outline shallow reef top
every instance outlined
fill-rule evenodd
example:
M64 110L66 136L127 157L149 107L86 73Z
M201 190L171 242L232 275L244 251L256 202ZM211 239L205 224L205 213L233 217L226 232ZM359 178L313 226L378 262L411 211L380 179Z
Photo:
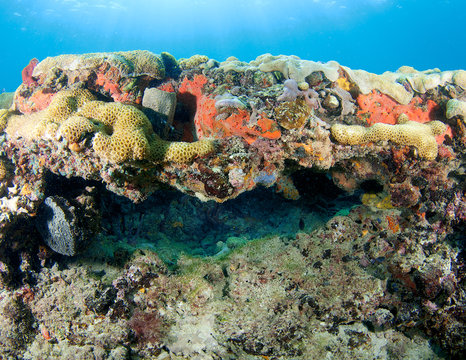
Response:
M408 66L379 75L349 68L334 61L324 63L291 56L265 54L248 63L232 57L221 63L202 55L177 60L171 54L136 51L67 55L31 60L22 73L22 83L14 94L1 94L0 120L0 357L61 358L93 354L94 358L129 359L134 354L140 358L223 359L395 358L410 358L421 353L431 360L464 354L464 241L466 208L466 71L418 71ZM172 255L177 249L192 246L198 253L218 256L205 259ZM343 211L331 210L339 197L358 200ZM442 350L435 349L426 338L435 340Z

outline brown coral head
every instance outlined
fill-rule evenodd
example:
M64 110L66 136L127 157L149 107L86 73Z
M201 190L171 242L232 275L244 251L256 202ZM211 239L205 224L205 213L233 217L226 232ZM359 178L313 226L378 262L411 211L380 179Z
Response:
M276 119L280 126L288 130L302 128L312 113L312 109L307 105L304 99L298 99L294 101L288 101L280 103L274 110L274 115Z

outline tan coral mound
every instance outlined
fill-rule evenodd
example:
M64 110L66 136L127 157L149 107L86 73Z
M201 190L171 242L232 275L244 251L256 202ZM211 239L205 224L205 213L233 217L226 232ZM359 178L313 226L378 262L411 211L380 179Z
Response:
M461 101L457 99L451 99L447 102L446 111L446 116L448 119L452 118L456 116L461 116L466 123L466 103L465 101Z
M83 116L77 115L73 115L64 121L61 125L59 129L59 134L65 138L70 143L76 143L80 142L84 134L89 133L95 132L98 128L96 124L89 119Z
M349 145L357 145L380 141L389 141L401 145L416 146L420 157L429 160L433 160L437 157L438 151L438 145L434 136L443 134L447 130L446 125L439 121L432 121L424 124L409 120L402 114L398 119L398 125L393 125L377 123L370 127L366 127L355 125L348 125L336 124L331 127L331 132L336 141L342 144Z
M179 60L179 64L181 68L185 70L194 68L198 66L203 63L207 62L209 59L208 57L204 55L200 55L196 54L187 59L183 58Z
M53 69L60 69L64 71L73 71L77 69L81 71L89 71L97 69L103 64L107 63L119 70L122 76L135 76L148 75L161 80L165 75L165 70L164 65L160 57L146 50L136 50L134 51L126 51L106 53L92 53L76 55L67 54L53 57L49 57L40 62L34 69L33 75L36 77L56 70Z
M153 132L150 122L146 116L136 108L132 106L119 103L108 103L100 101L93 101L88 103L80 110L79 115L96 120L104 125L104 131L97 133L94 138L93 143L94 150L99 156L110 160L119 163L130 160L142 160L149 159L150 155L150 150L149 139Z
M214 143L210 140L200 140L192 143L184 142L171 142L160 139L156 139L151 144L151 157L154 162L163 162L186 163L191 161L196 157L208 154L214 151L215 149Z

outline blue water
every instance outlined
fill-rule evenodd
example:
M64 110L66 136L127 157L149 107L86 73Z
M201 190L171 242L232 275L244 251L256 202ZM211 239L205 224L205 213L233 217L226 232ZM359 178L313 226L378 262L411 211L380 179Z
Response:
M209 0L145 0L1 0L0 29L2 36L0 90L12 91L21 83L21 70L34 56L39 59L64 53L75 53L143 49L155 52L168 51L178 58L200 53L221 61L231 55L248 62L263 53L295 55L315 61L337 60L341 64L378 73L388 70L395 70L402 65L410 65L420 70L437 67L443 70L466 68L466 55L464 18L466 4L464 0L292 0Z

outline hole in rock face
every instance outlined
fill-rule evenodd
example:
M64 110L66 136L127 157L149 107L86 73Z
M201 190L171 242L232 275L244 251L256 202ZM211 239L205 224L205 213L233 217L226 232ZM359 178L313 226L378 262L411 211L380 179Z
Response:
M106 261L111 261L123 251L130 252L140 249L148 249L157 253L161 259L169 265L175 266L179 256L183 253L195 256L212 256L225 254L252 240L276 236L294 239L299 232L309 233L323 225L333 216L341 211L345 212L360 201L357 194L349 195L334 185L330 177L323 173L317 173L310 170L299 170L290 176L300 193L299 200L288 200L276 191L275 185L267 188L261 186L223 203L217 203L213 201L203 202L195 197L171 190L159 190L142 203L134 204L128 199L114 194L105 189L102 184L77 178L70 179L52 174L47 174L47 183L46 196L60 196L70 199L80 195L87 186L96 186L96 203L99 208L101 220L99 234L95 236L89 247L82 256L100 257Z
M129 200L103 190L102 195L102 230L99 241L114 247L114 254L122 245L126 248L147 248L156 252L168 264L175 264L181 253L198 256L209 256L225 254L249 241L271 236L280 236L293 239L299 232L310 232L323 225L340 210L350 209L354 205L359 203L358 195L349 196L335 186L330 178L325 174L315 173L309 170L304 170L293 174L292 178L301 194L299 200L288 200L276 192L274 186L269 188L259 187L223 203L217 203L213 201L203 202L194 197L177 192L164 190L157 192L141 204L134 204ZM94 249L93 254L100 253Z
M344 196L346 193L334 184L330 177L325 173L320 173L307 169L302 169L292 174L292 179L301 196L308 199L314 199L318 198L327 199L334 199L340 196Z
M194 118L196 114L197 104L197 98L193 95L189 93L177 94L177 104L174 118L173 122L173 126L177 132L181 134L180 140L184 141L191 142L198 140L197 137L194 124Z
M383 191L383 185L381 185L378 181L374 180L366 180L360 185L360 189L364 192L369 193L378 193Z
M99 193L105 190L104 186L100 183L96 181L91 181L87 180L77 177L67 178L63 176L60 176L50 172L47 172L45 179L47 185L45 191L45 197L52 196L60 196L69 199L73 198L77 196L81 195L84 189L89 186L95 187L100 190L96 193Z

